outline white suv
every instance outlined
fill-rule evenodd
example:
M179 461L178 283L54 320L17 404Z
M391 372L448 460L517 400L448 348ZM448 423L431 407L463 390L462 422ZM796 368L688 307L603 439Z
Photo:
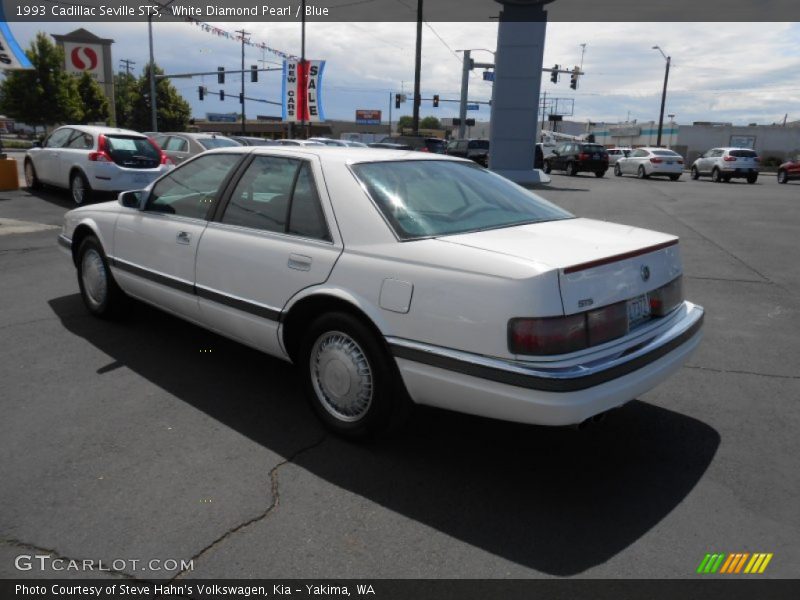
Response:
M70 190L72 198L76 204L81 204L90 199L93 191L118 192L145 188L154 180L174 166L170 160L153 140L138 132L116 128L93 126L71 125L55 129L42 144L27 151L24 161L24 171L26 184L31 190L46 184Z
M710 175L713 182L728 182L733 178L746 178L748 183L753 184L757 181L759 170L759 156L754 150L746 148L722 148L714 148L706 152L695 160L691 168L691 178L696 180L702 175Z

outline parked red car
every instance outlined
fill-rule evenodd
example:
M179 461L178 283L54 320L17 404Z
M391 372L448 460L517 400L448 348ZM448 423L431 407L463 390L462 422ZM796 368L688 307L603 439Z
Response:
M800 156L796 156L795 158L780 165L777 175L778 183L784 184L793 179L800 179Z

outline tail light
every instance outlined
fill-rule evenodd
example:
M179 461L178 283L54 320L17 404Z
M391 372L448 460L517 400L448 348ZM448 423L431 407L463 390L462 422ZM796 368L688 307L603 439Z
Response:
M107 144L105 135L101 134L98 137L98 150L89 153L88 160L94 162L114 162L107 151Z
M659 164L663 162L663 159L659 158L649 158L650 162L654 164Z
M682 277L679 277L659 288L649 293L648 295L652 316L664 316L670 312L683 301Z
M732 162L737 160L737 158L733 156L726 156L722 159L726 162Z
M425 146L421 146L423 147L420 147L419 151L424 152L430 152L430 150Z
M160 157L160 165L174 165L173 161L169 157L160 147L153 138L147 137L148 141L153 148L159 153Z
M684 164L684 160L682 159L678 159L677 162L679 164Z
M582 152L578 154L578 159L583 161L588 160L589 160L590 157L589 154Z
M517 318L509 320L508 329L508 346L511 353L519 355L533 355L542 356L564 354L599 345L626 335L629 331L628 302L623 301L590 311L561 317L529 318ZM680 277L647 294L652 316L658 317L667 315L683 301L682 278Z

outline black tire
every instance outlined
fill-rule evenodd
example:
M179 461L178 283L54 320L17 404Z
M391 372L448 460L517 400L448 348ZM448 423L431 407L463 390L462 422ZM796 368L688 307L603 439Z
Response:
M718 183L722 182L722 176L720 170L716 167L714 167L711 174L711 178L713 182Z
M316 414L328 429L344 437L353 438L372 437L401 425L407 418L411 404L395 364L387 349L370 328L357 318L343 311L323 315L314 320L304 334L298 355L298 365L302 374L304 391Z
M700 174L696 166L692 166L690 171L690 175L692 180L698 180L700 176Z
M622 176L622 172L620 166L617 164L615 164L614 168L614 172L615 176L620 177Z
M70 180L70 194L73 201L77 205L82 205L91 200L92 194L92 190L85 176L79 170L72 173Z
M570 161L566 164L566 173L570 176L576 176L578 172L578 168L577 166L574 162Z
M748 175L746 180L748 184L754 184L757 182L758 176L757 174L752 174Z
M91 235L83 239L77 252L77 273L81 296L86 307L90 314L102 318L110 318L117 317L122 311L126 302L126 297L115 281L109 267L107 258L99 241L95 236Z
M669 176L670 180L674 181L678 181L680 179L681 175L682 174L673 174Z
M649 176L647 174L645 169L643 165L640 165L637 172L637 177L640 179L647 179Z
M784 184L788 183L788 175L787 171L782 169L778 171L777 176L777 182L780 184Z
M552 169L550 161L546 160L545 160L543 164L543 169L544 173L549 174L551 173Z
M31 190L36 190L42 187L41 183L36 173L35 167L30 159L26 159L24 163L24 174L27 188Z
M606 170L601 170L603 171L599 171L595 172L595 174L597 178L601 178L605 176Z

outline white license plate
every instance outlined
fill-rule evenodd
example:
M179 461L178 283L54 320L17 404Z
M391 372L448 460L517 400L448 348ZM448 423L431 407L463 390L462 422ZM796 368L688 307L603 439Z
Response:
M628 317L629 329L632 329L639 324L649 319L651 314L649 300L646 293L637 297L628 300Z
M675 164L674 161L667 161L666 165L667 163L667 165L671 165Z

